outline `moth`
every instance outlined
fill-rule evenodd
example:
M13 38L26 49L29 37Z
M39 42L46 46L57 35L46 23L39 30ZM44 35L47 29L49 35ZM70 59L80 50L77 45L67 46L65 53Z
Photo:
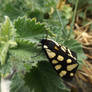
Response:
M77 61L77 58L76 53L67 48L63 46L61 46L56 42L52 40L48 39L43 39L41 40L42 48L44 51L46 55L53 67L60 77L64 80L72 80L72 79L74 76L79 65Z

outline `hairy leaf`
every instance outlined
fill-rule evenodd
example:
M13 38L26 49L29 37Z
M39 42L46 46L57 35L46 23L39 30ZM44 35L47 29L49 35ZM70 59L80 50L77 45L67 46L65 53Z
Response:
M69 92L69 89L64 86L66 85L64 85L62 80L57 75L50 64L51 63L49 63L45 61L41 62L39 62L38 67L32 67L34 68L29 71L31 72L26 73L25 78L24 77L26 85L28 85L30 89L31 92L33 91L36 92Z
M27 86L26 84L25 86L25 81L23 79L23 74L21 72L17 72L19 73L16 73L12 79L11 89L10 92L30 92L30 90Z
M15 20L14 24L16 29L18 30L16 31L17 33L20 37L21 38L23 38L29 40L33 42L37 42L41 40L39 39L41 39L45 36L46 37L45 33L46 35L46 33L51 34L51 33L48 28L46 28L45 24L38 22L37 23L35 18L31 19L24 17L20 17L16 20Z
M17 42L18 46L17 47L10 50L11 56L14 56L16 58L14 59L19 61L26 62L31 62L29 61L33 62L33 61L37 62L45 59L46 60L47 60L46 57L43 56L45 55L41 54L43 53L39 54L41 51L41 48L38 47L36 43L33 43L30 41L22 39L17 39ZM41 47L41 46L40 45L40 47ZM36 56L37 55L39 56Z
M0 57L1 65L5 64L5 62L7 58L7 54L9 50L10 47L14 46L14 43L17 43L14 41L16 34L16 32L13 25L8 17L6 15L5 19L6 18L4 23L1 25L0 34Z
M1 24L0 35L0 44L2 44L9 41L10 40L14 40L14 39L16 35L16 30L15 30L13 25L9 18L6 16L5 18L5 22Z

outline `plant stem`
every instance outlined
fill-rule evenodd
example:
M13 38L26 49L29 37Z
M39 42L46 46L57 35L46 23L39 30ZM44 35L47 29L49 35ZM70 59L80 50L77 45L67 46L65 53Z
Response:
M60 18L60 14L58 10L56 9L57 14L61 25L61 29L64 35L65 35L64 29L64 25L61 17Z
M73 18L71 25L72 28L74 25L76 15L78 4L79 0L76 0L75 8Z
M73 30L75 20L77 9L79 0L76 0L74 12L72 20L71 26L69 34L70 35L68 36L69 38L72 32L72 28Z
M64 35L65 35L64 29L64 25L62 19L58 10L56 9L57 14L59 19L59 21L61 25L61 29ZM58 2L56 0L54 1Z

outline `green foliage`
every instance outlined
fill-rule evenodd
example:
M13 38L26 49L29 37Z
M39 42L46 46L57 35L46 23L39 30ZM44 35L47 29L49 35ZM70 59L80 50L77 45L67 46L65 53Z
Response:
M48 33L49 29L46 29L45 24L38 22L36 24L36 19L34 18L30 21L31 20L24 17L22 18L19 17L17 20L16 19L14 23L16 30L17 28L17 33L20 37L24 39L28 39L34 42L38 42L38 38L40 41L39 37L40 38L42 39L42 37L43 39L42 34L46 34L46 30ZM49 31L49 33L50 33L50 32Z
M1 4L2 3L0 7L1 13L1 15L2 13L1 18L3 18L3 16L9 16L11 20L12 18L12 20L18 17L19 16L24 16L28 10L29 9L27 5L27 2L24 0L7 0L7 3L6 0L2 1L4 0L1 0Z
M7 65L5 64L8 63L9 63L10 67L11 65L15 65L9 68L9 69L15 66L17 67L17 69L21 71L22 68L23 70L24 65L23 62L27 62L27 64L30 59L31 62L35 61L35 62L43 60L48 60L44 58L47 58L42 54L35 58L36 57L32 58L30 58L38 54L41 50L41 46L39 47L38 48L38 44L40 40L39 38L39 40L35 37L40 37L44 35L47 30L50 35L52 33L50 32L49 31L45 26L45 24L38 23L37 24L35 19L28 19L24 17L20 18L20 16L16 21L15 19L14 25L12 25L11 27L11 23L8 17L7 19L6 19L4 24L1 25L1 29L0 33L1 37L0 38L1 46L0 51L1 55L0 58L1 64ZM15 32L14 26L15 26L16 30ZM20 65L16 63L19 63L17 62L21 63ZM21 66L21 70L19 67ZM4 62L7 61L6 63ZM8 70L7 68L7 70L6 73Z
M92 14L92 0L85 0L85 3L84 0L79 0L78 6L78 10L77 13L78 17L82 19L81 24L82 25L83 25L88 22L87 17L91 18ZM76 0L68 0L68 2L72 4L74 6L76 2Z
M15 36L16 36L14 26L13 25L7 16L5 17L5 21L2 25L1 23L0 37L0 44L5 44L3 43L7 42L11 40L14 40Z
M43 53L37 57L32 58L30 57L36 55L34 54L39 54L39 53L41 49L41 46L39 49L37 45L39 43L39 39L37 39L37 37L41 37L42 39L41 35L42 37L45 33L46 35L45 31L48 31L48 34L49 36L53 33L49 32L48 28L45 27L45 24L37 23L36 23L35 19L32 19L32 20L25 17L21 17L20 19L20 17L16 20L14 22L14 26L11 21L10 21L8 17L7 18L4 23L1 27L1 31L0 32L1 32L0 36L2 33L1 40L1 46L3 46L3 43L5 48L0 48L1 52L2 52L3 52L4 55L2 57L2 53L1 54L1 57L0 55L1 60L0 60L2 63L3 61L3 65L1 73L4 77L8 76L5 74L10 74L10 73L13 68L18 69L16 70L20 72L22 71L26 72L30 70L32 67L33 66L37 69L36 74L37 73L38 75L41 70L43 70L41 73L43 74L44 72L48 71L48 72L47 76L49 77L49 74L53 75L51 78L54 77L54 76L53 71L51 74L50 70L50 66L48 66L48 64L41 65L41 69L38 72L37 68L40 66L38 65L37 64L38 61L47 60L47 59ZM63 90L67 90L63 88L65 87L63 83L61 84L58 83L59 87L60 85L62 86L58 89L57 89L58 87L57 86L55 90L59 90L59 91ZM37 92L36 90L39 89L39 85L34 84L33 86L32 89L35 88L35 91L36 92ZM44 85L44 89L43 88L43 87L40 87L40 92L41 92L42 89L42 91L46 89L45 88L48 83L49 83L49 78L48 80L48 81L46 85L45 85ZM33 84L33 80L35 84L35 81L36 79L33 78L38 77L36 76L34 76L34 72L33 73L32 82ZM53 91L53 87L55 88L56 84L56 82L55 85L51 87L51 88L46 91L48 92L49 90ZM56 81L56 78L59 82L58 78L59 80L58 75L55 79ZM45 66L46 69L49 69L49 70L45 70L44 69ZM8 38L4 35L6 35L8 34ZM3 35L4 31L6 31L6 33L4 34ZM36 69L31 69L33 70L31 71L34 71ZM43 78L41 81L45 82L44 81ZM4 59L4 61L2 60L3 57ZM36 82L39 83L40 83L40 81ZM51 82L52 83L54 83L54 82L55 81ZM16 83L15 88L17 85ZM6 30L3 29L5 28ZM42 61L45 62L47 61ZM42 66L44 66L44 67L43 68ZM15 25L15 29L14 28ZM14 30L16 29L16 31ZM26 33L25 31L26 29ZM8 55L8 59L7 57ZM52 79L54 80L54 78ZM23 86L22 84L21 86ZM12 27L11 25L12 24ZM8 62L5 62L6 61ZM37 86L37 89L36 88ZM20 91L20 88L19 89ZM38 76L39 77L39 75Z
M67 18L65 19L70 19L72 16L72 12L73 14L72 9L70 6L64 5L62 12L63 14L62 13L63 17Z
M65 87L65 84L64 86L63 82L59 76L57 76L56 72L55 72L50 64L51 63L49 63L46 61L41 61L43 62L39 62L37 66L38 67L32 67L32 69L27 73L26 73L24 78L23 79L23 74L21 73L15 73L17 74L13 77L12 82L11 88L11 92L33 92L31 91L38 92L44 92L42 91L47 92L61 92L61 91L65 92L69 92L69 89ZM16 80L17 82L15 85ZM15 89L17 90L14 90Z
M19 16L25 16L23 15L30 17L31 18L35 17L38 19L36 20L42 21L44 14L44 13L49 12L51 7L55 7L55 1L51 0L50 1L48 0L42 1L44 0L33 0L35 1L31 0L6 0L8 1L4 0L1 0L0 4L1 3L0 9L1 11L1 16L0 14L1 17L0 22L3 18L3 16L6 16L4 15L11 17L9 18L13 20Z
M34 90L34 92L68 92L70 91L66 88L65 87L62 80L58 77L60 76L57 76L56 72L55 72L50 64L51 63L45 62L47 61L43 61L38 63L38 67L34 67L29 71L31 72L28 72L25 76L26 83L30 88L31 92ZM33 76L30 76L31 75Z
M10 17L10 19L14 20L16 18L19 16L24 16L24 15L29 17L30 18L36 17L34 18L38 19L36 20L41 22L46 21L48 20L46 20L44 18L44 14L46 13L50 14L51 10L52 7L54 9L54 13L53 11L52 15L50 15L50 20L49 18L48 23L50 24L54 22L55 24L59 24L59 22L56 11L56 4L55 0L49 0L51 1L47 0L43 1L44 0L33 0L35 1L31 0L7 0L7 2L2 0L1 3L2 3L0 7L1 13L0 17L1 16L0 22L3 18L3 16L7 16L6 15ZM72 8L68 6L65 5L62 11L60 11L60 17L63 17L64 21L66 21L66 19L70 19L72 15Z
M3 21L3 17L6 15L10 17L6 17L5 22L0 25L0 58L1 66L2 70L0 72L3 77L7 77L11 72L14 68L15 68L17 72L12 79L11 92L70 92L70 91L64 84L61 78L55 72L45 56L46 56L42 50L42 48L39 44L41 39L46 38L48 32L48 38L52 39L59 43L61 45L63 45L67 47L76 52L78 57L78 61L81 67L82 61L85 57L82 48L81 44L74 40L74 38L73 29L71 33L70 32L70 31L66 29L66 26L69 22L69 20L72 16L72 8L67 6L64 6L63 11L59 11L59 17L56 10L56 4L55 0L1 0L0 3L2 3L0 7L0 13L1 11L0 17L0 21ZM48 13L49 15L49 19L44 19L44 14L45 14ZM50 16L50 11L53 7L54 11ZM20 16L25 16L26 17L22 17ZM61 19L62 21L59 20ZM39 21L41 22L36 22Z
M23 79L23 74L20 72L19 72L15 74L12 79L11 89L10 92L30 92L30 90L27 86L26 84L25 86L25 81ZM15 89L16 89L16 90L15 91Z
M50 35L52 34L49 30L49 29L44 26L46 25L38 22L36 24L36 20L34 19L31 20L26 18L26 17L19 18L21 17L19 17L18 19L14 21L14 24L17 31L15 32L18 34L18 38L16 40L18 45L16 50L16 48L11 50L12 55L14 55L19 58L21 62L21 60L24 61L29 61L31 59L33 61L37 61L44 60L44 57L41 53L41 57L40 55L37 57L31 58L31 56L34 56L41 51L41 47L40 49L41 46L38 46L38 44L43 37L46 33L47 31Z
M1 25L0 36L0 43L1 47L0 52L0 57L1 65L5 64L6 58L7 60L7 55L8 51L11 46L16 44L16 42L14 40L15 36L16 36L14 27L10 21L8 17L6 17L5 22Z
M1 26L1 32L0 30L1 39L0 37L1 43L0 42L1 46L0 51L1 55L0 57L1 61L0 59L2 65L3 65L1 73L3 77L6 77L6 74L9 74L14 67L18 70L16 71L22 71L26 72L24 71L29 71L29 68L30 70L31 66L33 66L37 67L36 61L40 61L45 60L44 56L37 57L37 59L33 58L32 60L31 57L31 56L39 53L39 49L37 48L37 44L39 43L35 37L38 36L46 34L46 33L43 32L47 31L51 34L45 26L45 25L40 23L36 23L36 22L33 18L32 20L30 19L24 18L26 17L18 18L16 21L15 19L14 26L10 20L9 20L8 16L5 21ZM21 84L20 86L19 90L21 88ZM30 34L34 34L33 35L29 35ZM30 67L28 66L29 64L30 66ZM40 89L43 90L43 89L44 88ZM18 90L17 88L16 92ZM28 35L24 35L27 34L28 34ZM34 63L32 62L35 61ZM17 83L15 86L16 87ZM14 28L15 25L15 29ZM14 30L16 29L16 31ZM26 29L26 33L25 31ZM7 57L8 55L8 59ZM31 30L28 30L29 29ZM41 48L40 49L41 51ZM6 61L8 62L5 62ZM47 67L48 69L48 66ZM33 75L34 77L34 74ZM36 90L36 87L35 88Z

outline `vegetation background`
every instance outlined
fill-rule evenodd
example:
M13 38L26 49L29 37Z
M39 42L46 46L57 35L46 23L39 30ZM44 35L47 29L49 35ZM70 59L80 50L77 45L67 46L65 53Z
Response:
M4 92L4 89L2 89L2 82L4 81L8 81L9 91L6 92L92 92L92 39L92 0L39 0L0 0L0 70L1 88L2 92ZM49 36L47 37L56 41L60 44L63 45L76 52L79 65L80 65L76 74L74 78L71 82L63 81L55 72L45 56L44 52L43 52L41 47L39 44L41 39L46 38L47 34Z

